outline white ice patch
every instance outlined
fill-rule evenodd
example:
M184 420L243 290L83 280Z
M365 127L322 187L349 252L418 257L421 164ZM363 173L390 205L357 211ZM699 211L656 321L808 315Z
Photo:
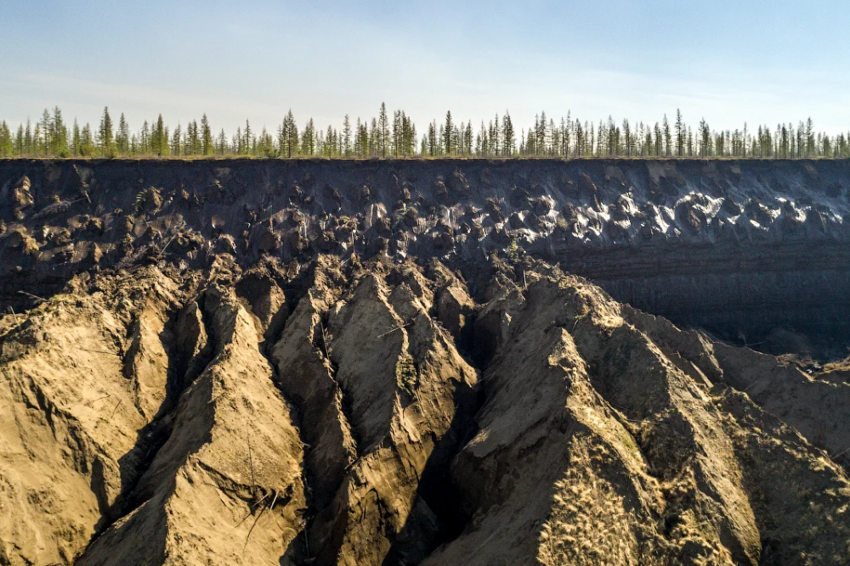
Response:
M582 228L584 228L588 225L588 220L586 216L580 212L577 212L576 217L576 225Z
M604 224L603 216L589 208L586 212L588 217L583 227L584 229L584 233L591 232L597 235L601 235Z
M609 222L610 220L610 215L607 211L601 212L596 210L591 207L586 207L581 210L587 215L589 219L604 223Z
M539 239L540 235L534 231L527 228L521 228L514 231L516 233L518 233L524 237L529 243L533 242L538 239Z
M673 209L677 208L680 203L684 202L688 202L692 203L692 207L704 213L706 217L710 219L719 213L724 199L697 192L692 192L675 202Z
M661 231L661 233L666 234L670 228L670 224L664 220L663 215L657 210L654 219L656 223Z
M585 233L588 222L588 219L584 215L577 211L576 217L576 221L573 227L572 234L578 237L582 236Z
M718 198L707 195L702 195L707 202L707 204L703 205L697 205L696 208L702 211L708 218L712 218L718 214L721 208L723 200L722 198Z
M620 198L625 201L626 205L626 212L630 215L635 215L639 210L634 201L630 193L623 193Z

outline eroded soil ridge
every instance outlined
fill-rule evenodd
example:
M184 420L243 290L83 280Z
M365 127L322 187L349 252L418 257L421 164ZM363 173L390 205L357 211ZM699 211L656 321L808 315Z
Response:
M473 221L467 232L458 214L480 214L458 177L443 182L449 204L421 216L409 170L399 177L400 205L392 214L374 192L397 190L376 182L336 195L294 166L297 182L251 186L263 163L212 173L209 164L181 164L224 181L208 186L192 177L171 188L147 185L158 165L146 165L135 180L121 162L98 168L40 163L21 176L4 165L0 186L16 205L3 210L4 313L0 321L0 558L0 564L152 565L263 564L296 565L535 565L845 565L850 552L850 384L844 370L802 372L797 366L625 305L530 244L555 240L565 200L547 232ZM843 171L829 171L818 182L839 192L821 240L840 249ZM478 190L506 191L502 178L480 163ZM515 205L534 207L555 199L547 192ZM361 194L366 213L346 209L352 194ZM690 236L681 233L667 243L684 250ZM659 195L682 188L658 180ZM768 250L750 237L741 249ZM369 164L352 164L356 183ZM562 237L580 236L580 219ZM616 238L599 249L616 254ZM573 250L593 248L587 236ZM437 182L427 198L443 194ZM545 224L549 212L533 212Z

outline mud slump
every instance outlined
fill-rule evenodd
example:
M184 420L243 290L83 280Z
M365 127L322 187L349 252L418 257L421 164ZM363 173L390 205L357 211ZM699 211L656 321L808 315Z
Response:
M0 319L0 527L0 564L553 565L730 565L845 564L850 553L850 374L843 363L802 362L801 353L834 354L842 344L840 301L819 321L833 282L842 279L847 172L843 163L437 162L113 162L11 162L0 165L0 197L12 199L2 213L3 315ZM744 343L797 355L778 357L740 345ZM780 304L788 308L772 320L766 313Z

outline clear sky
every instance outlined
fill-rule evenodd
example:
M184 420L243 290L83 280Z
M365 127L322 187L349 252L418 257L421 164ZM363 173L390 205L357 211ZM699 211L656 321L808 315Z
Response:
M0 117L15 125L28 117L37 120L45 107L61 106L67 118L96 123L105 105L115 117L123 110L134 130L160 113L171 126L207 113L214 127L232 131L248 117L255 131L264 125L274 131L290 107L301 126L309 115L321 126L341 124L343 115L373 117L382 101L391 109L405 109L420 127L451 110L455 119L472 120L475 126L508 108L517 127L527 127L541 110L558 119L568 111L586 121L608 117L654 122L679 108L692 126L704 117L714 129L800 121L811 115L817 128L833 133L850 130L850 4L845 0L659 0L391 1L387 0L239 1L0 0Z

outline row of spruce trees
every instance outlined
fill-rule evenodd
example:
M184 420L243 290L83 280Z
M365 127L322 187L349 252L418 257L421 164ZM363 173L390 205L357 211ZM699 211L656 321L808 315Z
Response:
M508 111L475 129L471 122L456 122L448 111L443 122L432 121L418 139L416 124L401 110L389 113L383 103L376 118L352 121L346 114L341 128L319 129L310 117L301 129L290 110L273 134L264 127L258 132L247 121L230 136L222 129L215 134L206 116L172 128L165 124L161 115L132 132L122 112L116 124L106 107L96 130L87 123L81 127L75 119L71 126L65 120L60 109L44 110L41 120L34 124L28 120L13 131L5 121L0 122L0 157L83 157L244 156L289 158L300 157L393 158L413 156L492 157L627 157L850 158L850 133L832 136L814 130L812 121L763 126L751 132L745 123L742 129L715 131L702 119L695 129L686 124L679 110L672 124L665 117L654 125L624 121L619 125L611 118L595 123L572 118L570 114L556 122L544 112L536 116L532 127L517 132Z

